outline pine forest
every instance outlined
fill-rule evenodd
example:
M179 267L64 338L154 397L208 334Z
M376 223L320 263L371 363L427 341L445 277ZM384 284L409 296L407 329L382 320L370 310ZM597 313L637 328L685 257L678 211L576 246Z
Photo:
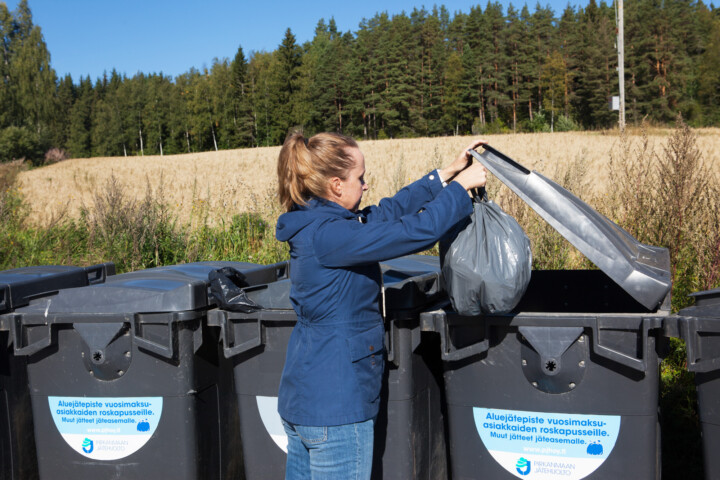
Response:
M40 26L34 24L27 0L22 0L14 12L0 2L0 161L24 158L42 165L51 151L73 157L171 154L281 144L290 129L301 128L307 133L337 131L362 139L404 138L449 135L607 129L617 125L618 113L609 107L611 97L618 94L615 6L590 0L585 8L568 7L560 13L541 6L515 8L492 1L452 15L442 6L391 16L383 12L362 21L354 32L339 32L333 19L318 21L312 40L300 45L289 27L274 52L244 52L240 45L234 58L213 59L209 67L193 68L174 78L158 73L137 73L130 77L112 70L99 79L58 77L50 62L51 45L45 43ZM627 124L672 125L679 113L690 126L720 126L720 9L695 0L632 0L625 3L625 77Z

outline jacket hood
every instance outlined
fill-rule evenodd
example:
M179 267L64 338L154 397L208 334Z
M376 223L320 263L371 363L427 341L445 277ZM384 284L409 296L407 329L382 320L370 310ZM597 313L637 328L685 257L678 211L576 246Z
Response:
M358 218L358 214L352 212L334 202L316 197L312 197L305 206L296 205L292 211L282 214L278 219L276 230L276 238L280 241L288 241L300 231L307 226L319 218L324 217L325 219L329 215L341 218L354 219Z

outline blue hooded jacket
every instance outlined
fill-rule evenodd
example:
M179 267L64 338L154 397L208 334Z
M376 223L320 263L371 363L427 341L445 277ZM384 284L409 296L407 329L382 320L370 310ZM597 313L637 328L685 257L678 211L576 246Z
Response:
M364 421L377 415L384 363L384 327L381 312L381 273L378 262L428 249L454 225L472 213L472 201L459 183L453 181L444 189L436 173L431 173L402 189L397 194L359 212L352 212L333 202L317 197L279 217L276 232L276 239L290 243L291 301L298 318L290 339L279 390L278 410L282 418L294 424L313 426L340 425Z

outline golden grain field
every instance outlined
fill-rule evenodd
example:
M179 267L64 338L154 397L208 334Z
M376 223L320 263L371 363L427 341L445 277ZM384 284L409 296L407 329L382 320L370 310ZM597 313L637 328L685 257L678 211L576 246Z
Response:
M148 188L161 195L182 223L208 222L213 224L238 212L255 211L270 219L279 213L274 196L276 181L275 163L280 147L266 147L179 155L75 159L23 172L20 176L20 186L30 207L29 220L36 225L45 225L61 216L77 217L83 207L92 208L94 193L104 189L112 176L123 185L127 197L143 198ZM585 200L611 186L612 179L608 178L608 162L619 147L619 134L612 131L494 135L486 136L490 144L525 166L552 178L570 162L582 162L588 173L588 184L574 193ZM415 139L368 141L359 142L366 159L366 179L371 188L363 200L363 205L373 203L430 170L449 163L473 137L436 137ZM716 172L720 169L720 129L696 129L698 146L704 158ZM648 134L649 141L660 151L671 129L656 129ZM632 132L633 139L638 141L640 132Z

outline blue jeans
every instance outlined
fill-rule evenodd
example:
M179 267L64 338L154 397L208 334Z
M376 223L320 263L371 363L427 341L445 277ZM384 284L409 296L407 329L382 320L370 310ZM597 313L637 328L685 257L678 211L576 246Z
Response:
M366 421L347 425L319 427L295 425L282 420L288 438L288 452L285 480L369 480L371 475L375 418Z

